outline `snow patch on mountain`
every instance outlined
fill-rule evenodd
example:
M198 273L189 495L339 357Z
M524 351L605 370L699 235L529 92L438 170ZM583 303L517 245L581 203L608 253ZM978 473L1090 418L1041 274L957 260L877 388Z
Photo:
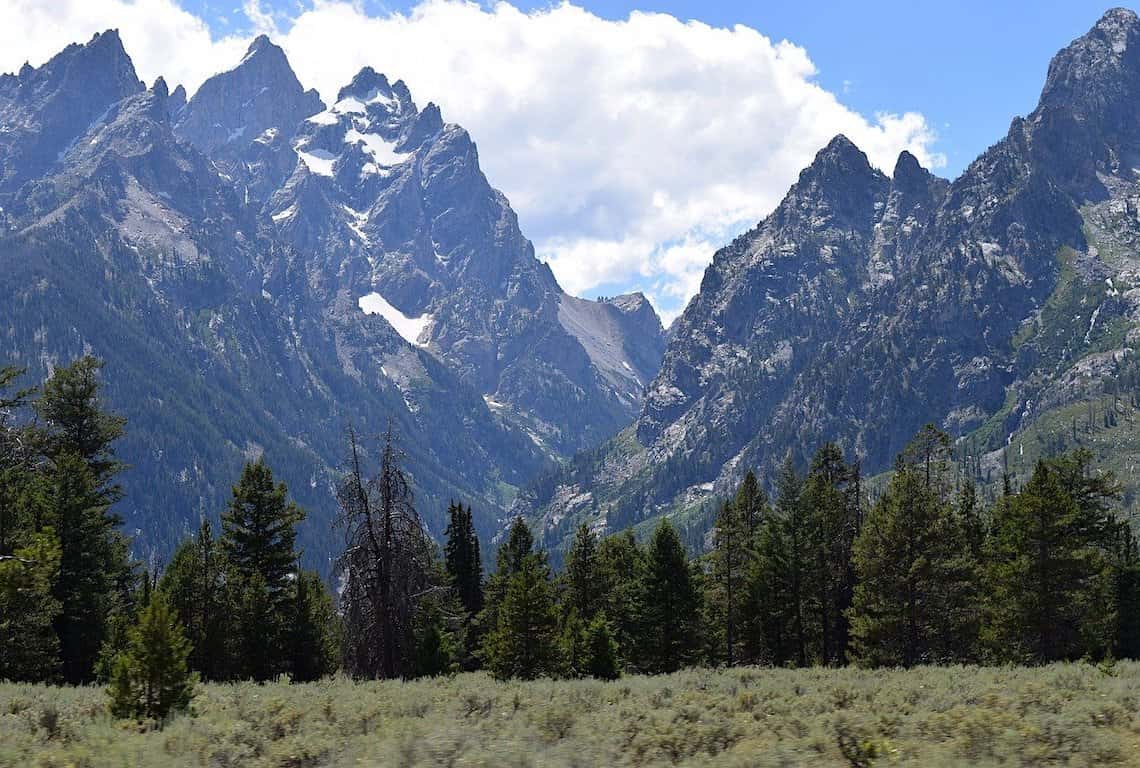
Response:
M395 151L396 143L387 141L377 134L369 133L361 133L354 128L347 131L345 137L345 143L351 145L363 143L365 152L369 155L378 166L391 166L398 165L407 159L409 153L402 153Z
M334 173L333 166L337 156L326 150L322 149L314 149L310 151L305 151L298 149L297 154L300 159L312 173L328 177L333 177Z
M418 341L432 319L432 315L427 313L415 318L409 317L392 305L379 293L374 292L361 297L358 301L358 305L365 314L378 314L385 318L401 337L410 343L419 346L426 346Z

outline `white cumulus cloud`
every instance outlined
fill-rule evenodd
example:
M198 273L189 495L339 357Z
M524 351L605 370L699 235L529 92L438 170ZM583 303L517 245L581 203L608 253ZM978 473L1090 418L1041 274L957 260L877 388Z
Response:
M160 74L193 90L211 73L234 65L253 31L269 32L284 47L302 83L318 88L327 102L364 64L407 82L419 104L438 102L447 120L464 125L479 145L481 163L491 182L509 196L525 231L571 293L644 289L668 319L692 296L715 249L768 213L814 154L837 133L845 133L881 168L889 171L902 148L936 169L946 162L936 150L936 135L922 115L909 111L860 115L815 82L816 71L807 51L791 42L772 40L749 26L720 28L659 13L634 12L624 20L607 20L569 3L526 13L503 1L489 6L460 0L426 0L408 13L369 13L361 3L318 0L287 17L254 0L244 2L245 36L212 36L207 24L171 0L6 0L0 7L0 69L14 70L26 59L38 64L71 40L84 40L105 27L118 27L140 73L148 82Z

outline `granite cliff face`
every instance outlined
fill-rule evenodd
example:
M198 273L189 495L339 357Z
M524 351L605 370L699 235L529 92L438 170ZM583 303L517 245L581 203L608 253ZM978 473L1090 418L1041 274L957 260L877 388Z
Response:
M789 452L802 467L821 442L834 439L862 461L865 473L882 472L921 424L933 421L959 438L960 451L982 480L991 479L1003 447L1044 417L1070 405L1127 367L1137 320L1137 208L1140 126L1140 23L1132 11L1113 10L1053 59L1038 107L951 183L935 178L904 151L890 177L871 167L863 153L841 135L820 152L770 217L717 253L696 296L673 327L662 366L633 425L601 448L534 484L515 509L542 518L552 544L582 518L614 528L650 521L663 514L696 514L702 500L729 491L748 468L770 474ZM1076 378L1084 384L1058 388L1058 382Z
M644 382L656 373L664 333L651 309L638 296L593 303L566 296L521 233L507 200L482 177L474 143L461 127L445 124L434 104L418 110L407 88L365 68L327 109L314 92L303 90L280 48L260 37L236 67L207 81L190 99L161 79L146 90L115 33L107 31L84 46L71 46L43 66L0 78L0 267L7 277L0 285L0 361L28 367L32 381L85 352L105 358L110 404L131 421L120 455L130 464L122 511L142 550L164 554L204 516L220 512L243 460L264 453L311 515L301 533L307 556L320 566L338 551L331 491L343 453L343 429L351 423L365 435L380 433L391 418L400 433L425 521L439 535L448 498L472 502L484 536L495 531L515 490L545 463L614 433L637 412ZM562 305L578 307L578 322L562 321Z

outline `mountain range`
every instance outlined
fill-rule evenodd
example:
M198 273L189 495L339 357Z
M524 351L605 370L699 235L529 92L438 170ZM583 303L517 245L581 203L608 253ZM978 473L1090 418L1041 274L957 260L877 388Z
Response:
M0 317L0 361L25 367L32 382L83 353L102 357L109 405L129 419L119 454L129 464L120 509L141 553L165 554L202 519L219 514L245 460L264 454L309 514L300 534L308 558L321 567L338 552L333 494L350 425L369 438L395 426L426 524L439 536L449 498L473 504L481 533L495 532L517 489L540 468L600 442L628 423L640 407L644 382L656 375L665 340L659 319L640 293L592 302L567 295L523 235L507 200L481 173L476 145L462 127L445 123L435 104L419 110L406 86L366 68L344 87L331 107L300 84L280 47L259 36L234 68L210 78L191 96L159 79L149 89L140 81L116 31L65 49L43 65L0 77Z
M541 520L549 545L557 547L580 521L611 530L645 525L666 514L688 525L697 543L710 525L709 501L730 493L750 468L769 479L788 455L802 469L823 441L836 441L871 477L890 468L895 455L924 423L934 423L955 437L960 470L991 490L1007 471L1014 477L1032 467L1032 458L1081 445L1093 449L1102 467L1117 469L1126 482L1126 506L1134 502L1133 470L1140 447L1132 428L1136 378L1132 357L1140 327L1140 21L1131 10L1114 9L1054 57L1037 107L952 181L936 178L904 151L888 177L849 140L839 135L821 150L769 217L716 253L697 294L671 329L663 363L634 422L605 444L535 482L516 502L516 511Z
M988 491L1025 473L1036 457L1083 445L1125 480L1125 508L1134 509L1140 374L1132 359L1140 325L1140 18L1115 8L1053 58L1037 107L952 181L936 177L904 151L888 175L843 135L823 147L770 216L714 254L697 294L667 332L640 293L592 301L567 295L526 238L508 201L483 175L474 139L433 104L417 107L408 86L365 67L327 104L298 80L281 48L259 36L236 66L207 80L192 95L159 79L147 88L113 29L0 81L0 363L26 366L31 382L82 353L103 357L109 404L130 419L119 455L130 464L121 511L142 552L163 553L223 506L243 460L264 454L310 514L300 534L308 559L322 567L338 551L333 494L349 424L370 437L396 427L427 526L438 537L449 498L472 503L481 536L495 536L512 515L528 516L556 551L580 522L609 532L675 518L698 547L711 522L710 507L752 469L767 480L788 456L802 468L823 441L834 441L859 462L870 487L921 425L935 423L955 438L958 472Z

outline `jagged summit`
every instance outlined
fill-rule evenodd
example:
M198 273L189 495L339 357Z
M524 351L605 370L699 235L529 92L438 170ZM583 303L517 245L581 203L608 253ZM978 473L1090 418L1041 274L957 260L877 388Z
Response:
M304 119L323 110L324 106L315 90L305 90L294 73L283 50L263 35L255 39L238 65L234 68L211 77L197 91L180 114L177 129L180 135L208 154L213 154L221 147L230 147L231 154L242 150L268 130L273 129L291 136Z
M916 177L926 172L916 157L910 152L904 149L899 155L891 175L893 180L896 184L902 181Z
M17 77L0 78L0 122L6 129L0 136L0 195L13 191L21 184L44 173L56 163L64 150L117 102L144 89L115 29L94 35L87 44L71 44L37 69L25 64Z

